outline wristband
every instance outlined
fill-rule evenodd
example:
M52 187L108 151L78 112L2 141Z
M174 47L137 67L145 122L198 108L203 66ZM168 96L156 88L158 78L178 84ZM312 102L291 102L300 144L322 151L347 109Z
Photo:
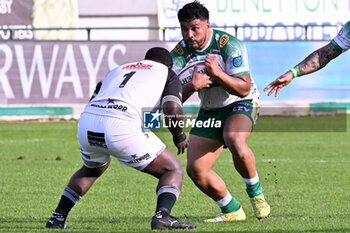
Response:
M298 67L296 65L295 67L288 71L289 72L293 75L293 79L296 77L300 76L300 71Z
M187 138L185 133L183 132L178 136L173 136L173 142L176 144L183 142Z

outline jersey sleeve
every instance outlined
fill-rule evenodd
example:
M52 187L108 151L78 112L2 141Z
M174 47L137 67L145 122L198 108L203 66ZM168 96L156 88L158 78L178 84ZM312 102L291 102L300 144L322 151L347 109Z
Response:
M350 21L348 21L339 32L337 35L331 42L335 47L337 50L343 52L349 49L350 47Z
M165 102L170 101L172 101L178 103L181 107L182 105L182 87L181 83L179 79L173 70L169 69L168 75L164 90L162 94L162 106Z
M241 41L234 37L226 34L223 34L220 39L219 44L220 45L224 61L225 61L225 71L228 75L236 77L248 74L250 73L250 71L248 63L248 57L246 49L244 45ZM222 40L227 42L223 46Z
M180 41L170 53L172 57L173 61L173 65L172 70L176 73L174 74L178 75L182 69L183 68L186 66L186 62L185 57L187 53L186 52L183 46L181 46L182 41Z

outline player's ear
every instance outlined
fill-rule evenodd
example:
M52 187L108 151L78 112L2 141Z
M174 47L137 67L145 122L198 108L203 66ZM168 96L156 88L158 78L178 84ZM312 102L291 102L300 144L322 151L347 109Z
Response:
M211 22L207 21L207 25L206 25L209 30L210 28L210 23Z

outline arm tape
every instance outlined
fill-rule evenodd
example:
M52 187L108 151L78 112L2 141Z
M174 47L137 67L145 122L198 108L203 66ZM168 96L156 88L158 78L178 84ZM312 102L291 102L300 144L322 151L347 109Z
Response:
M183 142L187 138L185 133L183 132L181 132L183 133L178 136L173 136L173 142L176 144Z
M296 77L300 76L300 71L298 67L296 66L290 70L289 69L290 74L291 72L293 76L293 79Z
M177 96L173 95L166 95L168 96L164 96L162 100L162 105L166 102L170 101L177 102L175 103L179 104L179 106L182 106L182 102L181 101Z

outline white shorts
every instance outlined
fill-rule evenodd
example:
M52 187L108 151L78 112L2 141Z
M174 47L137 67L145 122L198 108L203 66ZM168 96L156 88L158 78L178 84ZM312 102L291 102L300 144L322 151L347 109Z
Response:
M146 167L159 155L163 152L166 147L164 143L152 132L143 132L140 124L135 121L129 121L113 117L97 115L89 113L83 113L80 117L78 125L77 137L79 142L81 155L83 162L86 167L93 168L100 167L109 162L112 156L116 157L122 165L129 166L139 170L143 170Z

